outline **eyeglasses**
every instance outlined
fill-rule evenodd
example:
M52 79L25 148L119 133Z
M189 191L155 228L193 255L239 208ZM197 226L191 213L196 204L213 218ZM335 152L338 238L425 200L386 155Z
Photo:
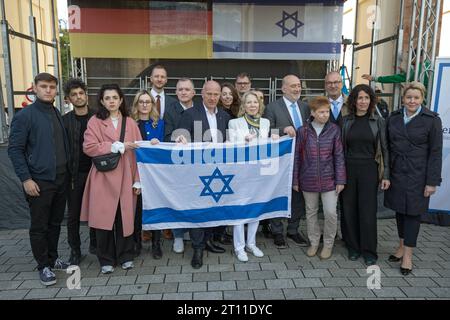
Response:
M340 82L342 81L338 81L330 82L328 81L324 83L327 85L336 85L336 86L342 83Z
M152 101L148 100L149 101L139 101L137 102L141 105L148 105L152 104Z
M250 85L250 82L236 82L237 85Z

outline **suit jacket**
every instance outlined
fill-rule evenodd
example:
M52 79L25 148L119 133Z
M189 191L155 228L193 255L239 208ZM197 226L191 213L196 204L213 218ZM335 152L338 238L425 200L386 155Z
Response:
M178 101L174 98L170 96L165 93L164 96L165 99L164 104L164 114L159 117L162 119L163 119L165 113L168 109L170 105Z
M181 105L179 101L175 101L175 102L169 105L166 109L164 113L165 132L164 133L164 142L172 142L171 137L173 131L178 128L179 122L184 111L184 109Z
M186 137L190 142L212 142L211 133L205 135L205 132L210 129L205 109L203 104L197 104L183 112L181 116L179 124L177 129L184 129L188 131L190 135L190 139ZM217 112L216 116L217 122L217 128L221 133L222 137L220 137L219 142L225 142L228 124L230 117L227 113L219 108L217 108ZM194 122L198 123L199 121L201 124L201 137L199 132L194 132L195 124Z
M267 105L263 117L269 119L271 129L279 129L279 135L281 136L285 135L284 130L287 127L292 126L295 130L294 124L289 112L288 107L285 103L283 97ZM298 99L297 104L299 108L302 119L303 124L307 124L306 123L310 116L310 110L307 104L299 100Z
M250 133L247 122L243 116L239 118L230 120L229 123L229 140L232 142L241 142L245 141L245 136ZM259 137L263 138L267 138L269 136L270 128L270 124L269 120L264 118L260 118L260 126Z

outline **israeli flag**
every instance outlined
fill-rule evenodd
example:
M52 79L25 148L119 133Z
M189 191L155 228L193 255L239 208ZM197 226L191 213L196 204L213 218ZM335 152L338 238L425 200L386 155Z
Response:
M146 141L139 142L140 148L136 150L137 159L142 188L143 206L142 224L144 230L209 227L224 225L235 225L277 217L290 217L293 163L295 146L294 139L287 137L276 140L265 139L251 144L227 143L223 144L201 143L182 144L164 143L153 145Z

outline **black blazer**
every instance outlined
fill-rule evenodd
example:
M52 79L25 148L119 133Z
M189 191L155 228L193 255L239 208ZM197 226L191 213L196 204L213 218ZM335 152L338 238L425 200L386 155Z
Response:
M293 126L294 128L294 124L291 118L288 108L285 103L283 97L275 101L266 106L263 117L269 119L271 129L279 129L279 135L281 136L285 135L284 130L286 127ZM310 116L310 110L308 105L304 102L298 100L297 104L299 108L302 119L303 124L307 124L306 123Z
M166 109L164 113L164 118L163 116L165 126L164 141L165 142L172 142L171 137L173 131L178 128L179 122L184 111L184 109L181 105L179 101L175 101L175 102L169 105Z
M210 129L206 114L205 108L202 103L195 105L191 108L183 112L181 116L179 124L177 129L184 129L188 131L190 135L190 142L210 142L212 141L210 133L205 135L205 132ZM216 116L217 120L217 128L222 134L222 138L220 142L225 142L226 138L226 132L228 128L228 124L230 117L227 113L220 108L217 108L217 112ZM194 122L201 122L201 127L202 131L200 136L198 132L194 136ZM188 137L186 137L189 141Z

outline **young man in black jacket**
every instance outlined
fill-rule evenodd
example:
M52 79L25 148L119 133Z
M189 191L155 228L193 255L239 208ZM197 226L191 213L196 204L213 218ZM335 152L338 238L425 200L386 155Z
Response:
M67 167L69 159L69 152L68 141L60 113L53 105L57 92L58 79L49 73L40 73L35 77L33 88L36 95L36 101L32 104L14 115L11 125L8 153L17 175L22 182L26 198L30 208L31 224L29 232L32 251L38 266L40 280L42 284L48 286L56 283L56 277L52 270L67 270L68 264L59 259L57 250L61 223L64 216L66 201L66 189L68 176Z
M80 239L80 213L83 194L86 182L92 163L91 158L86 155L83 151L84 132L86 131L88 121L94 113L88 106L87 88L84 82L79 79L69 79L65 85L64 90L65 98L73 105L74 109L63 116L63 121L68 137L70 151L69 172L70 170L69 191L67 194L68 208L67 228L69 245L71 249L70 262L73 265L79 265L81 260ZM89 251L94 254L96 249L95 232L91 228L90 233L90 242Z

